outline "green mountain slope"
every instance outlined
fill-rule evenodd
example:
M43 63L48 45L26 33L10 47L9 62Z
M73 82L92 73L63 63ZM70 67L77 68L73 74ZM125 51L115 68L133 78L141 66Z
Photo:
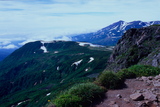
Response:
M1 106L6 107L14 106L23 107L41 107L46 104L48 100L52 99L63 90L69 88L74 84L88 81L92 81L92 79L105 69L106 65L106 61L111 53L111 50L109 50L105 47L92 47L88 45L82 46L77 42L57 41L47 42L39 41L35 41L37 42L32 42L25 45L19 49L14 52L4 60L0 64L0 102Z

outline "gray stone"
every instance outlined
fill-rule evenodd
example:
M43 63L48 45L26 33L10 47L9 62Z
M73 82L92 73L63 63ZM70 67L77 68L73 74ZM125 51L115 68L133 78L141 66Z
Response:
M153 80L153 76L149 76L148 78L149 80Z
M157 99L157 95L154 94L149 90L143 93L143 95L145 100L154 101L158 100Z
M130 97L132 100L136 101L140 101L144 99L144 96L140 93L133 93L135 94L131 94Z
M160 79L160 75L158 75L154 77L156 80Z
M143 76L141 77L143 81L147 81L149 79L147 77Z
M155 87L160 87L160 82L158 81L154 81L153 84Z
M137 77L136 80L138 81L142 81L144 80L140 77Z
M130 99L128 98L124 98L124 101L127 103L131 102L130 101Z
M113 105L117 103L114 101L110 101L109 105Z
M121 107L117 104L114 104L113 107Z
M158 64L158 59L153 59L152 62L152 66L157 67L158 67L159 63Z
M150 86L152 84L150 82L146 82L145 84L146 86Z

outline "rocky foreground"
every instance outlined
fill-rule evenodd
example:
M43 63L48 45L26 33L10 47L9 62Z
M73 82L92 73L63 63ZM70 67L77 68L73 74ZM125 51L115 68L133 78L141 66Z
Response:
M154 77L150 76L151 77L141 77L134 79L127 79L125 82L125 88L117 90L108 90L106 94L106 98L99 104L93 107L160 107L160 75L158 75Z

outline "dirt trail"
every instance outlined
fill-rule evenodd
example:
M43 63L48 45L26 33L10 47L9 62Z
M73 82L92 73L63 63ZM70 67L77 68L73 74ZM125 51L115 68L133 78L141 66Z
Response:
M130 95L134 93L136 90L149 89L153 88L155 86L151 85L147 85L144 81L139 81L136 79L127 79L125 82L126 87L122 89L114 90L109 90L107 91L105 96L107 97L99 104L92 107L139 107L139 103L141 103L141 104L145 101L134 101L130 99ZM149 106L141 106L144 107L160 107L160 106L151 105Z

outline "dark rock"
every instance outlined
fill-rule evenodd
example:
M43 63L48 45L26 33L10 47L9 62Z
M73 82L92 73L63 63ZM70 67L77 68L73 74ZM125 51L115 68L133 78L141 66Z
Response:
M156 38L156 40L160 40L160 35L158 35L154 38Z
M138 107L148 107L150 106L145 103L143 103Z
M149 26L151 27L147 27L138 29L131 29L126 32L118 42L113 51L113 52L108 61L108 65L106 69L109 70L115 71L116 72L120 70L121 69L129 67L133 65L138 64L151 65L156 67L160 67L160 41L155 38L159 38L159 36L156 36L160 34L160 26Z
M153 80L153 76L149 76L148 78L149 80Z

